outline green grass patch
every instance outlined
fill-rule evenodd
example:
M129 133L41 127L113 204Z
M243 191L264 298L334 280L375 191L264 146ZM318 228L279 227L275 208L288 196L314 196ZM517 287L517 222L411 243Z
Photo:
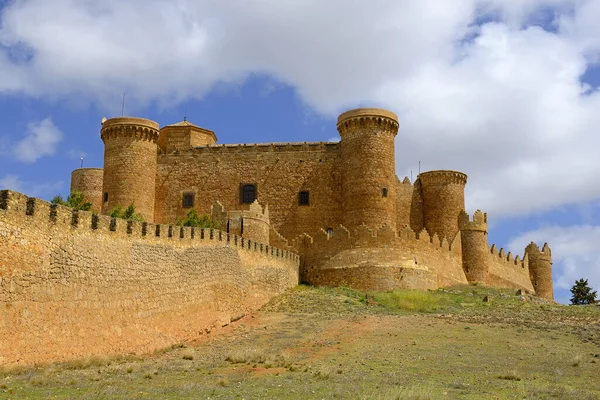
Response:
M428 291L407 290L397 291L375 293L374 297L377 303L390 310L395 311L399 310L412 312L431 313L449 311L460 307L461 300L459 296L447 293L432 292Z

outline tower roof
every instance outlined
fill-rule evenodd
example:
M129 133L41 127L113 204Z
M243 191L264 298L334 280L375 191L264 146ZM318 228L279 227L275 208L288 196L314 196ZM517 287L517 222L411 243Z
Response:
M172 124L166 126L171 127L179 127L186 126L198 128L203 129L196 125L191 123L184 119L185 120Z

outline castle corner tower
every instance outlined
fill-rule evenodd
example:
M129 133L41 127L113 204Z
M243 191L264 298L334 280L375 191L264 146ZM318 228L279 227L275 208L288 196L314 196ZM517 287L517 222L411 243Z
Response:
M532 241L526 248L525 251L529 261L529 268L531 281L537 296L549 300L554 300L552 276L552 260L550 248L546 242L540 251L539 247Z
M449 241L453 240L459 230L458 223L459 214L465 209L464 189L467 181L467 175L458 171L437 170L422 173L417 177L420 181L422 190L423 212L424 227L432 237L435 233L441 238L445 238Z
M395 114L387 110L372 108L362 108L345 112L339 116L337 126L341 139L341 164L343 225L351 231L363 224L376 229L387 223L395 232L396 228L396 186L394 140L399 128L398 119Z
M469 216L466 212L462 211L459 217L459 227L461 235L461 245L463 269L469 283L486 283L488 277L489 267L488 261L489 255L487 214L483 213L478 209L470 221Z
M133 203L137 213L141 214L147 222L153 222L154 218L155 188L157 164L157 142L159 134L159 124L148 119L129 117L120 117L107 120L102 124L101 137L105 146L104 156L102 213L107 214L116 206L126 207Z

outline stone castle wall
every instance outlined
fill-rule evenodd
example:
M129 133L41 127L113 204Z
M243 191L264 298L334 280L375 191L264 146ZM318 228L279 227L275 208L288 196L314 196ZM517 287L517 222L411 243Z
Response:
M434 289L459 284L471 283L464 269L462 252L464 247L460 233L450 242L445 239L440 240L436 233L432 238L425 229L418 234L408 227L402 228L398 233L385 226L374 232L365 225L352 232L340 225L330 235L322 230L313 235L301 235L292 242L291 246L302 255L300 270L301 280L314 285L331 286L348 286L362 290L423 289ZM486 267L485 279L481 283L494 286L525 289L534 292L529 276L527 256L514 258L511 253L507 255L503 249L498 253L495 245L490 249L486 241L482 261Z
M301 267L301 279L316 285L345 285L364 290L389 290L397 288L422 289L431 289L458 284L468 284L462 266L460 235L456 236L451 244L445 239L441 241L438 236L430 237L425 230L418 235L406 226L398 233L385 226L374 232L365 225L351 233L341 225L330 235L324 232L320 232L313 236L303 236L295 240L293 245L303 256L303 263Z
M14 192L2 191L0 195L0 339L0 364L28 364L102 354L147 352L195 337L259 307L272 297L297 284L299 258L296 254L218 231L131 222L83 212L77 212Z
M532 284L530 276L528 255L526 253L524 257L515 256L510 252L507 254L504 249L498 250L495 244L489 250L487 262L489 266L489 271L485 284L492 286L515 288L524 289L532 293L536 292Z
M210 207L216 199L228 210L248 209L249 205L240 203L240 184L253 184L257 185L257 198L260 203L269 207L271 225L287 238L292 238L304 232L311 232L322 228L338 226L341 222L341 192L338 143L301 143L295 144L243 145L221 145L192 148L175 154L163 154L158 156L155 215L155 222L164 223L172 222L185 215L187 209L182 208L181 200L184 193L194 193L195 207L199 214L210 214ZM309 191L309 205L299 205L299 191Z

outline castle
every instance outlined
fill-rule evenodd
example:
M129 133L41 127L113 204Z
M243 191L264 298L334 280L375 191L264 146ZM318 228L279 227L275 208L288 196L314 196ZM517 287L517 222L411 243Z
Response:
M551 249L530 244L521 258L487 243L487 215L478 210L471 218L464 210L465 174L453 171L421 172L415 182L395 177L394 142L399 126L395 114L380 109L359 109L344 113L338 118L339 143L281 143L246 145L217 145L215 133L185 121L159 129L158 123L140 118L115 118L103 121L100 133L105 145L104 168L73 170L71 189L81 191L99 213L76 210L4 189L0 194L0 365L20 365L106 354L145 353L204 335L261 307L273 297L303 281L316 285L343 285L362 290L425 289L471 283L522 289L553 300ZM175 224L192 209L212 216L223 229L186 227ZM112 208L133 203L146 222L109 217Z
M488 244L487 215L478 210L472 218L465 213L464 190L468 176L457 171L432 171L420 173L414 183L407 178L400 182L395 173L394 141L399 128L398 117L393 113L382 109L365 108L348 111L339 116L337 124L341 142L218 145L215 133L185 121L160 128L156 122L141 118L123 117L104 120L100 133L105 146L103 169L84 168L73 171L71 189L82 192L98 211L105 215L116 206L126 206L132 203L148 223L173 224L192 208L219 221L226 232L246 239L288 250L300 255L300 280L316 285L345 285L364 290L385 290L399 288L431 289L456 284L476 283L525 289L547 299L553 299L551 252L547 244L540 250L533 242L527 247L522 258Z

